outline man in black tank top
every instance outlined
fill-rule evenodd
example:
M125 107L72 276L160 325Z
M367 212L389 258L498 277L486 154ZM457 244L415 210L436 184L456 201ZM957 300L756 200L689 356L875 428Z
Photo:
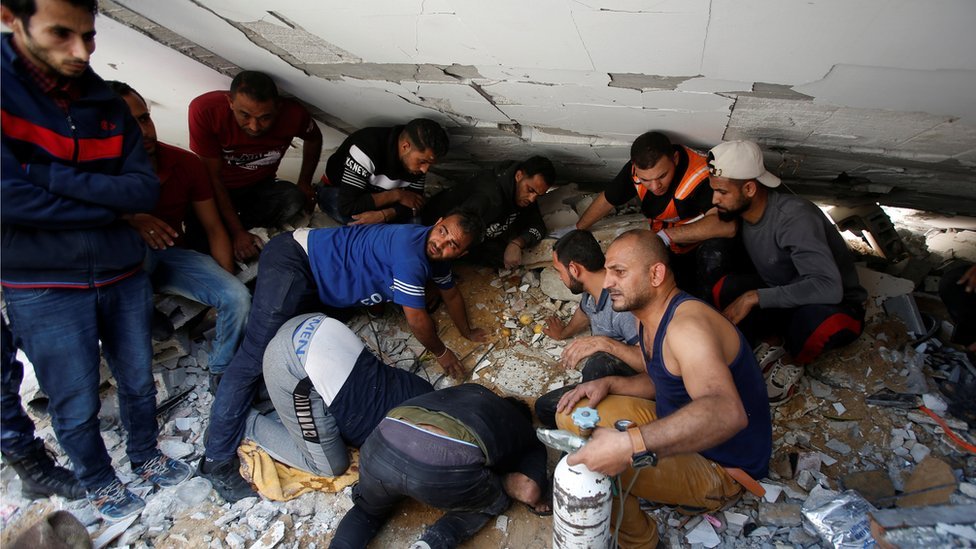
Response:
M668 254L659 238L647 230L634 230L619 236L606 251L606 284L615 311L631 311L641 323L640 338L647 374L630 377L608 377L583 383L564 395L558 406L557 427L577 432L569 415L580 404L596 407L601 418L588 444L568 458L571 465L583 463L591 470L621 477L621 487L631 487L620 510L616 500L611 525L619 525L618 546L626 548L654 548L658 541L656 524L640 510L637 497L699 511L716 511L746 491L762 492L755 479L766 477L771 450L771 423L765 384L748 343L733 325L710 306L677 289L668 262ZM613 429L615 421L628 418L635 425L623 433Z

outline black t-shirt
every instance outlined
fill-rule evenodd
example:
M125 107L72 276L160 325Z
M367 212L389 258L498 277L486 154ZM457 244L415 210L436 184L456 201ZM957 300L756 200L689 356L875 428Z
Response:
M698 154L680 145L673 145L679 158L672 181L667 192L659 197L649 191L645 192L641 202L641 211L649 220L662 222L667 227L681 220L692 219L712 209L712 191L707 182L707 171L701 179L699 162L693 162L692 170L689 174L689 154ZM639 183L635 183L632 174L632 162L627 162L618 174L607 186L604 192L606 200L614 206L620 206L637 196ZM687 177L701 180L690 194L682 198L675 198L675 193ZM675 211L669 213L668 208L673 200Z

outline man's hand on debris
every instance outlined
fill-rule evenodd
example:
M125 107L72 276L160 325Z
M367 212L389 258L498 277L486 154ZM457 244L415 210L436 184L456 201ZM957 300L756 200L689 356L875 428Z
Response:
M568 465L585 464L588 469L611 476L619 474L625 470L631 463L633 451L629 435L627 433L608 428L598 427L593 432L588 442L579 450L569 455L567 461Z
M414 216L424 206L424 198L422 194L402 189L398 189L397 198L396 202L397 202L404 206L413 210Z
M585 398L589 400L587 405L595 408L599 402L608 395L612 377L605 377L582 383L566 393L561 397L557 405L557 413L570 413L581 400Z
M463 379L466 373L465 369L456 355L450 349L445 346L445 349L440 356L435 357L438 362L449 376L458 380Z
M173 239L179 236L177 232L165 222L158 218L149 214L139 213L123 217L140 235L150 248L156 250L160 250L176 245Z
M484 342L488 340L488 335L487 331L481 328L469 328L468 333L462 335L468 340L480 343Z
M556 315L550 315L546 320L542 331L547 336L557 340L565 339L563 333L567 325L561 321L561 319Z
M233 245L235 258L239 261L245 261L257 256L264 245L260 237L242 229L233 234Z
M969 293L976 292L976 265L972 265L963 275L957 282L956 284L965 285L965 291Z
M561 364L566 368L575 368L581 361L597 352L606 350L603 346L604 341L598 336L587 336L580 337L571 342L562 352L560 360Z
M722 314L733 323L737 324L747 316L751 310L759 304L759 297L758 292L754 290L750 290L739 297L723 310Z
M503 261L505 269L512 269L521 264L522 258L522 247L520 243L516 241L511 241L506 247L503 254Z
M384 210L374 210L370 211L365 211L361 213L351 215L353 221L349 222L349 225L361 225L383 223L387 221L388 217Z

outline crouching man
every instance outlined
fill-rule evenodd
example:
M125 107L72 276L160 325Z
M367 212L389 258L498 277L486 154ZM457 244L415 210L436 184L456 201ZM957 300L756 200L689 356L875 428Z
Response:
M653 232L638 230L622 234L607 250L605 286L609 289L615 311L631 310L641 323L639 338L647 374L630 377L607 377L583 383L564 395L558 405L557 426L577 432L569 415L577 405L595 406L601 419L588 444L568 458L569 465L583 463L592 471L621 476L621 486L625 488L622 510L614 497L613 525L622 511L618 542L621 548L653 549L658 543L657 526L639 507L638 498L703 511L716 511L740 496L745 488L757 493L763 492L754 479L766 476L771 452L771 422L764 382L749 345L740 332L716 310L677 288L669 268L667 250ZM615 421L628 418L634 425L624 433L613 429Z
M455 547L478 532L490 519L502 513L513 499L528 505L534 513L544 513L551 509L543 496L547 491L546 450L536 438L531 422L531 412L525 403L511 398L503 399L481 385L465 384L412 398L390 411L362 446L360 457L360 481L353 490L354 506L341 521L330 546L334 549L365 548L386 521L399 501L408 497L448 512L429 528L413 547L438 549Z
M297 316L285 323L270 342L264 356L263 369L264 379L276 412L265 416L253 410L247 421L245 437L254 441L279 462L322 476L339 476L349 467L348 446L359 447L391 408L411 398L434 390L430 383L404 370L384 365L349 328L337 320L318 313Z

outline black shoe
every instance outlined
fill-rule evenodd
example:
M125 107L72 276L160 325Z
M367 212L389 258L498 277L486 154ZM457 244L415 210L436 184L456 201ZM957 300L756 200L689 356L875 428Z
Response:
M175 329L169 317L158 310L154 308L153 311L151 326L151 336L153 341L160 342L168 340L173 336Z
M195 475L205 478L210 481L216 492L228 502L233 503L245 498L258 496L251 486L239 473L240 464L238 458L221 462L208 461L205 455L200 461Z
M209 373L209 391L211 395L216 396L216 393L223 375L222 373Z
M73 472L56 464L51 453L40 439L36 439L26 454L17 458L5 455L4 460L17 472L22 482L22 493L26 498L33 499L58 495L70 500L85 498L86 492L77 479Z

